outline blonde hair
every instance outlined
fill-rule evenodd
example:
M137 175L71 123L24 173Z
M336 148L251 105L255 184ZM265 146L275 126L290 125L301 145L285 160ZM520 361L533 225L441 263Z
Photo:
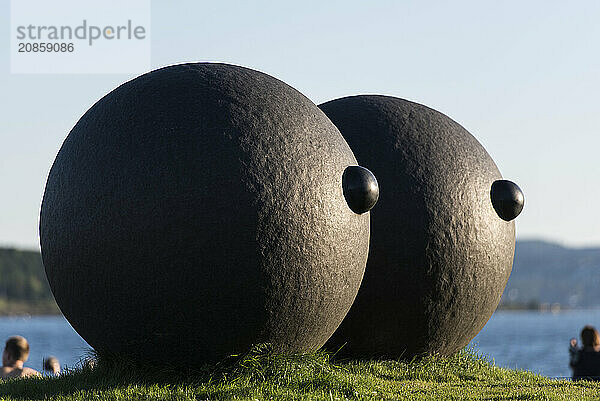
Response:
M60 371L60 366L59 362L57 358L53 356L49 356L49 357L44 359L43 362L43 367L45 371L47 371L56 373Z
M17 360L26 361L29 355L30 349L29 345L27 341L24 337L20 336L11 336L6 342L5 349L8 354L12 359Z

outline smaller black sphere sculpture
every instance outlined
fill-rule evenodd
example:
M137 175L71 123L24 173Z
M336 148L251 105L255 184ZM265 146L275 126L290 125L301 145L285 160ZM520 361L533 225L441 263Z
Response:
M354 152L360 164L374 173L382 189L377 205L371 212L371 237L368 263L358 295L349 313L326 345L332 351L340 350L340 355L356 357L411 357L425 353L452 354L467 344L483 327L497 306L511 271L514 248L514 221L523 206L522 193L515 184L503 180L491 157L473 136L457 123L446 116L425 106L393 97L372 95L347 97L328 102L319 106L338 128ZM353 191L345 189L345 195L351 208L356 211L368 209L370 200L378 199L375 189L365 192L374 178L359 168L348 168L344 178L357 182ZM359 200L354 200L354 193L359 193Z
M521 212L524 206L524 196L520 188L513 182L506 180L497 180L492 185L490 193L491 198L494 209L503 220L510 221L516 218Z

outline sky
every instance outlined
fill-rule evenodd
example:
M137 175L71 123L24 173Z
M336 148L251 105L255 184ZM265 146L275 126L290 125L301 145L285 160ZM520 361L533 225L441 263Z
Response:
M340 97L358 94L386 94L419 102L442 112L459 122L483 144L498 166L504 177L517 183L525 194L526 206L517 220L517 239L539 238L577 247L600 246L600 208L596 205L600 195L600 108L600 1L395 1L209 1L151 1L151 69L175 63L195 61L216 61L241 65L263 71L290 84L317 104ZM0 246L39 249L38 221L40 205L48 172L65 137L84 112L102 96L136 75L112 74L28 75L10 74L10 1L0 0L0 129Z

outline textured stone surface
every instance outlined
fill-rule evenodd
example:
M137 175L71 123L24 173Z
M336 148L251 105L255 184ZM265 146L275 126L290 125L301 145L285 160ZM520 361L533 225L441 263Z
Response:
M127 82L100 100L80 119L63 144L49 174L41 210L40 231L43 260L52 291L64 315L83 338L98 351L127 354L140 359L196 364L246 350L254 342L272 342L279 350L298 351L319 348L331 336L351 306L363 276L368 249L369 214L353 214L343 197L342 176L346 167L357 162L337 129L313 103L283 82L253 70L229 65L200 63L165 67Z
M326 346L335 351L346 342L341 355L369 357L383 356L408 358L423 353L452 354L464 346L480 331L496 308L511 271L514 248L514 222L503 221L495 212L490 197L492 183L502 178L496 166L479 142L461 126L443 114L421 105L397 98L382 96L354 96L327 102L320 107L339 129L349 144L360 164L372 171L377 178L381 191L378 203L371 213L371 238L369 256L364 279L355 302L348 315Z

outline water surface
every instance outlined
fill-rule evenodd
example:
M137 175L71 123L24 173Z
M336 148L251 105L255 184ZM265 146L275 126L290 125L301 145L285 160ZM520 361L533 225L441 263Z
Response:
M529 370L550 377L571 377L571 371L568 365L568 351L570 338L575 337L580 341L579 334L584 325L590 324L600 328L600 310L576 310L556 313L531 311L497 311L484 328L471 343L483 353L488 355L499 366Z
M75 332L63 316L36 316L32 317L0 317L0 344L2 349L7 338L13 335L22 335L30 342L30 356L25 366L41 371L43 366L43 359L51 355L58 358L62 366L74 367L91 349L87 343Z
M556 313L545 313L530 311L497 311L484 328L471 343L480 352L489 356L498 366L529 370L550 377L570 377L571 372L568 366L568 345L570 337L578 337L582 327L588 323L600 327L600 310L581 310ZM62 316L49 316L47 317L0 317L0 339L2 346L7 337L17 334L25 337L30 341L31 353L26 365L41 371L43 358L52 355L58 357L62 365L75 366L91 349Z

